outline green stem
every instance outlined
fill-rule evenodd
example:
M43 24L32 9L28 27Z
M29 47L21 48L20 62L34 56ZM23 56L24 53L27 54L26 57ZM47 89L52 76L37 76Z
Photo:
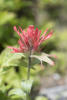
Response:
M28 57L28 68L27 77L28 81L30 78L30 74L31 62L31 56L30 58L31 54L31 49Z
M27 76L27 80L31 79L30 78L30 74L31 62L31 56L30 58L31 54L31 49L28 56L28 67ZM30 100L28 99L29 97L29 93L27 93L26 96L26 100Z

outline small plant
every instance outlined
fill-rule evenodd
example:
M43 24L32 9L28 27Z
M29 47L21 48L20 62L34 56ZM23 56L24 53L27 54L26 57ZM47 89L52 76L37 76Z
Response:
M48 63L53 66L54 64L54 62L49 58L52 57L57 57L54 55L49 55L45 53L41 53L41 55L39 52L39 55L36 55L36 51L37 53L41 44L42 43L46 40L50 38L53 34L53 33L52 29L49 33L50 34L47 34L48 30L47 28L46 30L41 36L41 29L40 31L37 27L35 30L33 25L30 25L27 29L23 30L22 29L19 25L19 29L17 30L16 26L14 26L14 30L16 31L20 38L18 41L19 47L20 48L11 47L13 46L9 46L7 47L13 50L10 52L15 53L21 53L23 56L23 52L25 56L28 61L28 63L27 70L28 68L27 75L27 80L23 80L21 83L22 89L19 88L11 90L9 94L9 95L13 95L11 94L19 96L25 100L25 99L28 100L31 89L33 82L33 81L30 77L30 70L32 67L32 58L36 58L36 59L40 60L42 68L43 66L42 61L43 63L43 61Z

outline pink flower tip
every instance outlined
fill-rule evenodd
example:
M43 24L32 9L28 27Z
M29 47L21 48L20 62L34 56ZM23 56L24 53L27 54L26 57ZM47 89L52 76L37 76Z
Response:
M13 49L13 47L9 46L6 48Z
M14 31L18 31L17 30L16 26L13 27Z
M50 56L56 58L58 57L54 54L52 55Z
M55 64L56 63L52 62L51 66L54 66Z

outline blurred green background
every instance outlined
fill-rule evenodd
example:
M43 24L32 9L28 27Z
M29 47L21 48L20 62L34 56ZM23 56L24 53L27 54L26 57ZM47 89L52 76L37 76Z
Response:
M23 27L21 28L23 29L28 27L28 25L35 25L35 29L37 27L42 30L43 33L45 29L48 28L49 30L52 29L54 30L54 34L53 34L52 38L44 42L41 46L41 51L44 52L52 54L56 54L57 58L55 61L55 63L56 63L54 67L52 67L48 65L46 65L47 67L43 70L45 71L40 71L38 66L36 72L36 74L39 70L39 74L44 76L45 75L49 75L54 73L58 73L63 76L64 75L66 75L67 71L67 1L65 0L0 0L0 72L3 68L7 71L4 73L9 73L5 75L7 76L1 74L0 77L0 87L1 85L3 89L4 88L3 92L4 90L5 92L4 83L6 87L9 83L10 84L9 87L7 87L6 91L13 86L14 83L20 79L21 76L25 77L24 71L26 72L25 68L21 68L21 71L17 66L17 65L11 69L4 66L13 66L10 64L8 65L6 61L9 59L14 59L15 61L16 57L15 59L10 56L7 58L6 59L8 51L8 50L4 49L9 45L17 45L18 36L15 31L14 33L13 26L16 25L17 27L19 26ZM17 75L16 71L17 72L19 72L19 75ZM21 56L20 54L19 59ZM19 69L20 71L20 72L18 71ZM13 61L12 63L14 64ZM17 85L18 86L19 82ZM18 76L18 80L17 79ZM21 75L22 74L24 75Z

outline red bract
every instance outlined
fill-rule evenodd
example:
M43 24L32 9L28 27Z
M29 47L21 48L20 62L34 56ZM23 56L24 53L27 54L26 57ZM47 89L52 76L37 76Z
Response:
M33 25L31 25L26 29L28 30L23 30L21 29L23 28L19 27L18 31L15 25L14 27L14 31L16 31L20 38L18 41L19 47L20 48L16 48L9 46L8 48L12 49L13 51L11 52L15 53L19 53L26 52L31 50L32 51L36 51L41 43L45 41L46 40L51 37L53 32L52 31L48 32L50 33L46 35L46 34L48 30L47 28L46 30L42 36L41 35L41 29L40 31L37 27L35 30ZM20 33L20 31L21 31L21 32Z

